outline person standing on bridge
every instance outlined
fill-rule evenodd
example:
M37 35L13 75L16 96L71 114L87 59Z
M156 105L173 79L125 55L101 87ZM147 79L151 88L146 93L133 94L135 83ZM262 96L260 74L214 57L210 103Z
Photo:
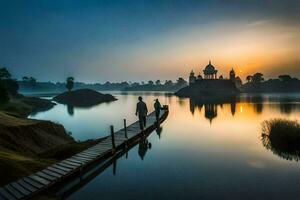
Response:
M160 103L158 99L156 99L154 105L155 112L156 118L157 123L159 121L160 111L162 108Z
M146 103L144 103L141 96L139 97L138 98L139 102L137 104L136 109L136 113L134 114L138 115L139 119L140 129L143 130L146 126L146 118L148 111Z

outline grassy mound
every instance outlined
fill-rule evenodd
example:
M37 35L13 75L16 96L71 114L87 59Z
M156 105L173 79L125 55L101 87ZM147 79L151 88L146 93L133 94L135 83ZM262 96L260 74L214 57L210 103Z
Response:
M55 107L55 103L45 99L41 99L36 97L27 97L20 95L12 97L11 96L9 102L2 104L0 104L0 110L10 115L16 116L19 117L26 117L30 114L33 114L37 112L46 110L51 109L54 105Z
M84 107L96 105L100 103L107 102L115 101L117 99L116 98L109 94L103 94L91 89L79 89L81 90L77 90L69 92L65 92L61 94L60 94L53 98L56 102L69 105L71 106Z
M298 161L300 158L300 125L298 121L294 121L283 119L271 119L273 120L264 121L262 124L262 141L264 146L275 154L285 159L290 160L294 160Z

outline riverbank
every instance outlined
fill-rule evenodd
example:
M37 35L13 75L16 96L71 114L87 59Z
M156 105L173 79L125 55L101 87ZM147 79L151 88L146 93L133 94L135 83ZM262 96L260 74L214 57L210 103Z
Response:
M49 121L27 119L26 117L31 114L40 111L51 109L55 104L48 100L19 95L15 97L11 97L9 102L0 106L0 177L1 175L0 185L4 185L12 181L42 169L51 164L83 150L98 142L96 141L89 141L78 143L68 134L63 126Z

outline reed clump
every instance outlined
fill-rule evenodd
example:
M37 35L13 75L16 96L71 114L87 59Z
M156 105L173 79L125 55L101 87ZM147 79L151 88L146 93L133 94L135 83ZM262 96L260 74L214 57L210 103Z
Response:
M276 118L276 119L267 120L262 123L262 139L263 145L277 155L288 160L300 160L300 126L299 122L295 120L281 119Z

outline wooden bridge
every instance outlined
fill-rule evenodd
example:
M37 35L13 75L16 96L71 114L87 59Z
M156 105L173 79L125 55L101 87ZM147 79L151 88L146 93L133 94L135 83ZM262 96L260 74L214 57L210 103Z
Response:
M72 176L78 175L84 170L88 169L89 167L97 162L113 157L116 153L116 152L127 148L141 139L143 139L145 135L153 131L157 125L155 113L153 112L147 116L147 125L144 131L140 131L139 120L128 126L126 124L126 120L124 120L124 128L116 132L113 131L113 126L111 126L111 134L99 143L69 158L52 165L47 168L4 186L0 190L0 200L30 199L35 195L40 193L50 188L60 184L65 180ZM166 105L165 108L161 113L159 119L159 123L161 123L168 117L168 108Z

